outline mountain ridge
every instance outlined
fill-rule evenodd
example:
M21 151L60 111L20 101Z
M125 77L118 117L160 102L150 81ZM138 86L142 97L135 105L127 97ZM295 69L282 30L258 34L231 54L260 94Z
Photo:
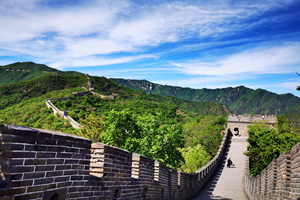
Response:
M43 64L37 64L33 62L15 62L17 63L7 64L9 65L0 66L0 78L1 76L0 86L12 83L15 83L28 80L39 77L44 76L48 74L62 74L60 73L67 74L84 74L79 72L68 71L64 72L48 66Z
M216 103L220 103L227 106L230 110L236 113L242 114L246 113L251 114L279 114L287 112L292 112L299 109L300 102L300 98L297 97L290 93L279 95L268 91L263 89L251 89L244 86L233 87L213 89L209 89L205 88L201 89L194 89L186 87L171 86L167 85L162 85L150 82L146 80L135 80L115 78L110 79L121 86L132 88L130 89L142 90L149 94L157 94L162 96L166 96L170 95L178 98L182 98L187 100L198 101L212 101Z

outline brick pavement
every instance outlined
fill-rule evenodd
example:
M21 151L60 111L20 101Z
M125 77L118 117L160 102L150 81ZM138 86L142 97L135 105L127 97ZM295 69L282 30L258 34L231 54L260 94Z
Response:
M246 156L242 154L247 148L248 143L246 142L247 137L241 137L233 136L229 145L229 148L225 156L221 166L219 167L214 175L199 194L195 197L189 200L215 200L219 199L226 200L248 200L247 196L244 189L244 174L246 162ZM226 163L227 158L231 158L235 165L235 167L227 168Z

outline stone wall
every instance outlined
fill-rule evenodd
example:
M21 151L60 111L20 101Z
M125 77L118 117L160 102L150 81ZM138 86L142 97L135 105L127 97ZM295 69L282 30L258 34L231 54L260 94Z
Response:
M53 109L52 110L55 116L56 115L58 114L61 117L69 121L73 128L78 129L83 127L78 123L71 117L69 116L67 111L63 111L59 110L56 106L54 106L50 100L49 98L46 102L46 105L49 109L49 107Z
M57 199L74 199L79 200L96 199L107 200L120 199L125 200L154 199L187 199L198 193L209 179L221 162L227 146L230 133L226 133L219 150L216 156L206 165L192 174L188 174L174 170L158 162L141 155L133 153L111 146L99 143L91 144L91 141L85 138L52 131L41 130L9 125L0 125L0 150L1 156L0 160L1 172L5 178L4 182L9 186L0 189L0 199L9 199L13 200L24 199L36 199L40 200Z
M232 132L236 129L238 129L239 135L248 137L248 126L256 122L262 122L267 124L272 127L273 127L276 122L277 118L275 115L268 115L263 117L263 115L258 115L252 116L248 114L241 115L237 115L234 114L230 115L228 117L227 129L228 127Z
M291 151L286 152L276 159L271 162L260 174L255 177L248 175L249 169L246 169L245 186L246 191L248 195L251 200L268 200L272 199L289 200L299 200L300 196L300 142L292 148Z

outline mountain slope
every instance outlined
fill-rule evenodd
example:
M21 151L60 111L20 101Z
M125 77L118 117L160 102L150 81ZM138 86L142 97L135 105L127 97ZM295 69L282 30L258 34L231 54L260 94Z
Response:
M42 64L38 64L31 62L19 62L15 63L3 66L0 66L0 78L1 76L0 82L0 86L12 83L20 82L21 81L28 80L39 77L49 74L55 74L59 73L70 74L80 74L82 73L74 72L63 72L53 68L47 66Z
M170 95L179 98L196 101L211 101L225 105L233 112L241 114L245 113L252 114L280 114L286 112L290 112L299 109L300 102L300 98L297 97L291 94L277 95L277 94L260 89L255 90L241 86L234 88L230 87L221 89L199 89L183 88L179 87L156 84L145 80L136 80L114 79L110 79L121 86L132 88L130 89L142 90L150 94L157 94L163 96Z
M90 114L101 115L108 113L111 109L120 110L129 108L137 112L146 114L150 112L152 113L160 112L165 114L170 113L166 116L172 120L179 117L186 116L213 115L221 115L225 116L230 113L225 106L215 103L209 101L205 102L198 102L181 99L170 96L165 97L157 95L149 95L144 92L122 87L109 80L104 77L94 77L90 77L93 87L97 93L104 95L114 95L116 99L112 100L102 99L91 94L81 97L76 100L72 99L69 101L62 101L66 107L62 110L68 110L75 115L74 118L81 118L84 120L86 116ZM44 118L41 115L48 113L45 103L48 98L53 98L70 96L74 92L82 92L89 87L87 76L79 73L71 75L66 73L59 72L54 74L50 73L39 77L21 81L16 83L12 83L0 86L0 123L30 126L32 125L41 128L48 128L52 125L40 119ZM60 120L59 124L64 124ZM40 66L31 66L33 68ZM51 118L50 123L54 120ZM37 108L33 108L35 104ZM69 104L73 106L67 106Z

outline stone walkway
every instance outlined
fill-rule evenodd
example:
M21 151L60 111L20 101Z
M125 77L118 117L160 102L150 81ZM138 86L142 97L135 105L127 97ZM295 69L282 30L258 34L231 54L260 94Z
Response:
M190 200L215 200L219 199L226 200L249 200L244 190L244 174L246 162L246 156L242 154L247 148L248 143L246 142L247 137L241 137L233 136L229 144L229 148L226 154L221 166L217 170L213 177L211 179L206 185L200 193ZM227 168L226 163L227 158L231 158L234 163L236 167Z

